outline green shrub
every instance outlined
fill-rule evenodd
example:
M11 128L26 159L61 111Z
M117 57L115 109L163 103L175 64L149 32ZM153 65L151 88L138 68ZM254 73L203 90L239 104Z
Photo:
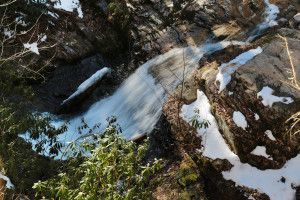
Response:
M57 177L44 182L39 182L34 185L37 197L48 199L67 199L82 200L113 199L111 200L126 199L130 200L139 199L150 199L149 185L148 185L150 177L160 168L160 161L156 160L151 164L143 164L143 159L147 150L147 144L138 146L134 142L125 140L119 136L116 126L114 124L110 124L103 135L96 138L93 146L89 141L81 145L90 155L85 157L80 154L70 162L68 170L58 175ZM78 160L83 160L83 162L78 162Z
M64 131L62 130L56 130L50 123L50 118L30 113L30 100L32 100L33 94L31 89L21 77L19 77L18 71L14 68L12 64L8 64L0 69L0 154L0 158L2 162L0 166L0 170L5 171L10 178L15 187L11 193L22 193L30 196L33 195L33 191L32 187L35 182L49 178L52 174L56 174L58 163L37 154L43 152L45 144L52 144L49 150L52 155L57 155L60 145L55 136ZM36 152L33 151L31 145L19 137L19 134L27 132L29 137L39 140L38 141L35 146Z

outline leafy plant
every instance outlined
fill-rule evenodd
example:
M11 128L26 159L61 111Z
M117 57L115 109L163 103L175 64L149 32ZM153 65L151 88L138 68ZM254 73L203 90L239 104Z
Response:
M71 159L68 170L59 174L57 177L43 182L38 182L33 186L36 191L36 195L45 199L72 199L76 200L97 199L114 199L112 200L125 199L131 200L138 199L149 199L150 195L148 182L150 178L156 171L160 169L160 160L156 160L152 163L144 164L143 159L147 150L147 143L139 146L132 141L128 141L119 136L117 127L113 121L106 129L104 135L96 137L94 145L91 145L90 141L81 145L90 155L86 157L81 154L77 154L78 157ZM77 162L81 160L83 162Z
M209 121L205 119L201 121L200 122L200 118L199 113L200 113L199 109L196 109L194 110L195 114L190 121L191 125L195 128L198 129L204 128L206 129L210 126L208 125L211 125Z
M31 89L26 84L26 82L21 80L18 76L17 72L13 68L8 66L7 68L1 68L0 71L0 151L0 157L3 162L0 167L8 175L15 186L15 193L22 193L30 196L33 193L31 188L34 182L38 180L47 178L57 170L56 162L53 162L49 159L44 158L36 153L32 151L31 145L26 143L24 140L19 137L19 134L27 132L29 137L40 139L35 147L37 151L42 152L47 138L47 144L53 144L49 151L53 154L57 153L59 146L55 136L60 133L60 131L51 126L48 118L29 112L30 104L33 95ZM47 169L47 174L45 174L45 169Z

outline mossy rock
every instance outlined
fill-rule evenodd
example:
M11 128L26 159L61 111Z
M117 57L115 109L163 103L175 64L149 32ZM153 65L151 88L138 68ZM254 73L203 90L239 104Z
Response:
M178 182L181 186L186 187L198 181L199 175L197 168L197 166L193 160L187 155L185 155L180 165L179 171L177 172L177 176Z
M180 194L180 196L176 199L179 200L190 200L191 198L191 197L188 191L184 191L184 192Z

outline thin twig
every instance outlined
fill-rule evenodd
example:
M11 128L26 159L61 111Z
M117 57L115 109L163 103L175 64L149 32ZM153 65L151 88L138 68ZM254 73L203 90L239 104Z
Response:
M177 107L177 120L179 121L177 121L180 133L182 130L180 120L180 103L182 99L184 87L185 77L185 71L186 67L185 62L185 54L184 50L186 49L183 49L183 71L181 83L181 87L179 99Z
M297 75L294 64L292 58L290 51L288 42L287 38L280 35L278 36L283 40L284 40L288 56L290 64L292 71L292 75L293 77L291 79L294 86L295 87L299 90L300 90L300 86L297 79Z

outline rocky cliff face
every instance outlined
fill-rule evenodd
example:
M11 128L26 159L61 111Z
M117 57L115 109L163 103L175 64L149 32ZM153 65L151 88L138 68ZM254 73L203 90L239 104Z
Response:
M205 155L205 148L214 148L207 145L209 134L214 134L208 130L207 136L197 136L196 128L189 125L189 121L185 121L177 117L181 111L182 104L190 104L197 100L197 90L203 90L211 105L212 112L215 118L220 132L231 152L238 156L241 162L248 164L255 169L249 175L248 179L255 178L255 170L275 169L274 173L288 167L285 165L299 154L299 135L293 133L300 128L298 124L294 124L294 132L289 132L291 125L290 117L299 111L299 56L299 30L283 28L274 33L270 33L259 39L250 45L235 47L229 47L204 58L199 62L199 68L194 74L192 78L184 83L183 91L179 88L165 106L164 111L168 120L172 125L172 132L179 144L183 148L182 152L189 154L202 170L200 174L204 182L206 194L209 199L280 199L280 197L272 196L262 185L259 190L225 179L224 172L233 170L234 164L230 159L212 159ZM235 64L237 59L243 53L257 48L257 46L262 46L262 52L249 61L239 67ZM286 173L277 179L286 187L293 191L292 196L284 196L291 199L295 194L299 183L293 181L291 187L286 180L290 179ZM220 80L217 75L228 73L232 75L230 81L224 90L220 91ZM262 181L269 179L261 174ZM202 145L195 143L199 138ZM204 149L198 150L201 145ZM194 187L192 182L189 187ZM199 109L205 109L200 105ZM214 145L220 145L217 141Z

